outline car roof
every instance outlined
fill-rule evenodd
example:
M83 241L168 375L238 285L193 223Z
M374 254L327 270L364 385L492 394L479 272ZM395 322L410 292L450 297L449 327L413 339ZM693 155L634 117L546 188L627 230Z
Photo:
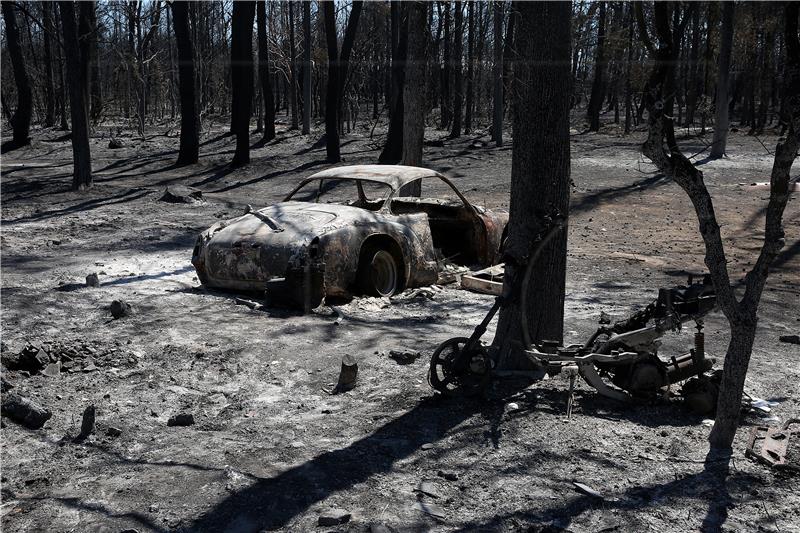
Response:
M306 180L321 179L347 179L379 182L388 185L395 191L407 184L421 178L444 177L434 170L419 167L399 165L352 165L333 167L313 174Z

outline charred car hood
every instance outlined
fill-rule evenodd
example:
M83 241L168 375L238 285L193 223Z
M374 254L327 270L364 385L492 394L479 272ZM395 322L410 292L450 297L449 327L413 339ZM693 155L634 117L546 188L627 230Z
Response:
M204 233L203 239L206 249L205 265L209 277L216 279L262 281L283 276L289 264L313 239L340 228L362 222L369 223L381 218L378 214L355 207L333 204L322 204L289 201L276 204L253 212L229 221L216 224Z

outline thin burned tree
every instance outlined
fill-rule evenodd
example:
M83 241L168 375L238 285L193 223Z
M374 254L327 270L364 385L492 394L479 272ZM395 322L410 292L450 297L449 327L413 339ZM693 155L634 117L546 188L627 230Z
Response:
M641 150L665 175L671 177L685 192L693 204L705 248L705 261L715 289L718 303L730 326L730 339L726 352L715 422L709 438L711 449L729 453L739 422L744 385L756 333L758 307L771 265L785 244L782 218L789 196L790 173L800 142L800 37L798 33L798 3L787 2L785 8L785 67L783 79L783 103L789 125L788 133L776 146L770 184L770 195L766 210L764 241L755 264L744 278L744 292L739 299L731 282L727 259L711 196L702 174L677 147L665 147L666 130L672 122L665 112L666 87L670 86L669 77L674 75L674 65L671 59L673 40L669 30L669 7L667 3L655 2L655 16L659 45L645 95L648 112L648 137Z
M45 118L44 123L45 127L52 127L55 123L55 113L56 101L54 83L54 71L53 66L55 61L52 49L53 18L52 14L53 6L52 2L42 2L42 9L43 37L45 80Z
M341 161L339 125L342 97L347 76L347 69L355 38L358 22L363 6L363 2L357 0L353 2L340 53L337 38L335 7L332 0L322 1L323 17L328 55L328 78L325 113L326 134L326 153L328 162L337 162Z
M604 73L605 67L605 43L606 21L606 2L600 2L597 27L597 40L595 49L594 74L591 93L587 111L589 123L589 131L596 132L600 130L600 113L605 93Z
M88 95L84 82L88 79L89 71L88 58L83 55L81 49L73 2L69 0L59 2L59 9L61 14L62 34L64 49L67 63L66 68L66 74L69 91L70 110L72 126L71 139L73 155L73 179L72 186L74 190L82 190L92 186L92 174L89 138ZM95 9L94 2L86 2L87 6L81 6L80 13L82 17L88 16L89 9Z
M177 164L182 165L197 163L199 155L199 145L200 127L198 95L195 84L194 47L189 20L189 4L185 2L173 2L171 6L173 15L172 17L177 49L181 118L180 146Z
M408 46L409 42L408 7L406 3L392 2L392 6L397 5L397 10L392 12L397 17L398 37L395 50L392 55L391 76L392 87L391 112L386 141L383 149L378 159L379 163L387 164L398 163L404 156L404 113L406 109L404 102L406 79L405 80Z
M232 100L232 108L234 132L236 136L236 149L231 165L235 167L248 164L250 160L249 130L252 105L254 74L252 40L253 26L255 15L255 1L238 1L233 3L233 11L231 23L231 72L232 86L236 88L232 93L238 96Z
M298 109L297 59L297 55L295 35L294 1L290 1L286 3L288 14L289 48L289 97L291 112L291 121L290 130L295 130L299 128Z
M513 139L510 214L504 258L507 271L505 293L511 295L501 309L494 344L500 350L498 368L510 369L527 367L528 363L522 352L524 336L521 325L521 316L526 315L533 341L550 340L561 341L563 334L563 313L565 292L567 235L566 228L547 244L533 267L533 282L527 288L526 310L522 308L522 274L531 250L531 244L544 229L547 217L555 214L566 216L569 202L570 162L569 117L571 72L570 67L571 7L568 2L515 2L513 7L518 17L517 47L512 96Z
M302 134L306 135L310 133L312 103L311 66L312 68L311 55L312 38L311 35L311 1L302 2L303 6L303 17L302 21L303 27L303 103Z
M33 107L32 90L20 42L20 36L16 18L15 7L12 2L2 2L2 13L5 24L6 40L14 74L17 93L17 109L10 118L12 129L12 138L11 149L30 144L29 136Z
M474 92L475 76L474 59L475 37L475 29L474 10L475 2L468 2L468 7L467 68L466 91L466 98L464 122L464 133L469 134L472 130L472 124L474 109Z
M452 53L452 75L453 81L452 85L453 93L452 120L452 126L450 134L450 138L456 138L461 136L462 125L463 99L463 81L462 66L463 44L463 13L462 2L458 0L454 2L454 25Z
M494 0L493 5L493 12L494 22L493 31L494 35L493 40L494 55L493 76L493 106L492 139L499 148L503 143L503 136L502 132L503 126L503 55L502 39L503 23L503 3L499 0Z
M266 0L258 0L257 5L257 30L258 52L258 76L264 104L264 125L262 142L267 142L275 138L275 105L270 74L267 27Z
M720 37L720 52L719 56L715 108L715 117L713 142L710 153L710 157L715 159L720 158L725 154L729 123L728 111L729 103L729 84L731 53L733 46L734 12L734 2L724 2L722 10L722 27Z

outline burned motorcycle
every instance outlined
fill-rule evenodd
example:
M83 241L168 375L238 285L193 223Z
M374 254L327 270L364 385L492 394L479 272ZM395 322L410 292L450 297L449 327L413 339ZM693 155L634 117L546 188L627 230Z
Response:
M534 265L545 246L564 225L556 218L536 241L526 267L521 285L521 330L525 345L524 354L539 368L552 375L566 370L574 387L574 377L579 375L602 395L624 401L662 394L671 385L694 378L684 388L684 395L691 395L697 411L711 411L715 403L715 384L706 374L713 366L715 360L707 356L704 345L703 317L716 308L716 296L708 275L697 281L690 276L688 285L660 289L657 297L647 306L627 319L610 325L601 325L585 343L562 346L550 341L533 342L529 332L525 301ZM495 315L510 295L505 293L498 296L489 312L469 338L453 338L442 343L432 354L428 380L434 389L444 394L476 395L489 382L496 355L494 348L483 345L480 340ZM661 337L671 331L678 331L686 322L694 322L696 328L694 348L687 352L665 360L657 355ZM515 285L510 279L505 285L504 291Z

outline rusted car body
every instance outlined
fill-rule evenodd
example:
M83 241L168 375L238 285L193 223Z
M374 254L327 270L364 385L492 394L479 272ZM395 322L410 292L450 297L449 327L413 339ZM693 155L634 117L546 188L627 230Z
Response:
M267 291L268 295L289 295L290 299L314 307L325 297L346 297L359 292L387 296L405 288L435 283L443 260L470 266L488 266L498 262L508 214L489 210L471 204L445 176L429 169L395 165L360 165L336 167L317 173L304 180L280 203L247 213L235 219L216 223L199 236L192 259L200 280L205 286L243 291ZM451 192L452 199L404 196L402 192L419 180L424 194L435 179ZM353 189L352 197L340 192Z

